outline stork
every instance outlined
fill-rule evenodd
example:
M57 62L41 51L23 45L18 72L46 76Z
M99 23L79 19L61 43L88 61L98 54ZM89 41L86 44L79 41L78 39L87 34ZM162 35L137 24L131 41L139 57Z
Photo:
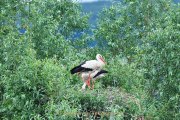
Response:
M79 73L78 74L84 73L88 73L88 77L86 81L86 83L88 86L89 87L90 87L91 73L93 73L93 72L101 70L105 65L106 63L103 57L101 56L103 55L97 54L96 56L96 60L92 60L86 61L77 66L70 70L71 74Z

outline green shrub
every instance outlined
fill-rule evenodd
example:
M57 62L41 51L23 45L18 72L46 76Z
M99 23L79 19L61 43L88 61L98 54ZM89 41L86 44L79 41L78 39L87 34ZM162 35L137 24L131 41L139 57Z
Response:
M59 91L60 93L62 89L65 89L65 87L68 83L68 81L65 81L66 76L67 75L63 74L66 69L61 66L54 61L56 60L48 60L42 61L34 59L26 59L26 61L23 61L18 67L15 73L3 79L4 87L3 102L2 100L3 110L4 116L1 118L16 119L20 118L23 119L27 119L34 118L34 119L38 116L42 118L46 118L45 113L45 109L47 105L52 99L56 101L57 97L56 95L59 95Z
M144 80L143 77L142 70L136 68L136 64L133 63L129 64L127 63L127 59L125 58L119 57L121 56L115 56L117 57L110 58L107 61L107 65L106 69L110 72L105 77L100 80L105 87L109 86L120 87L125 89L130 92L130 91L134 91L136 89L142 90L143 88L142 83L143 85Z
M150 97L155 104L156 107L159 114L157 116L161 119L177 119L179 116L179 108L178 106L180 102L179 101L179 86L178 86L180 75L179 66L179 62L180 56L179 58L180 46L180 36L179 32L180 28L179 25L180 23L179 18L180 12L179 5L170 5L170 8L168 12L167 10L167 14L164 14L162 18L159 18L159 21L161 21L155 30L150 33L145 39L145 43L143 47L143 57L141 65L145 68L145 77L147 80L145 86L148 92Z
M146 45L144 57L144 68L146 68L145 76L148 80L146 82L146 87L148 90L151 97L164 104L158 104L158 107L160 111L164 113L161 117L163 118L165 117L174 118L176 113L179 111L177 105L178 107L179 102L178 97L179 90L178 83L177 85L180 76L178 67L179 63L179 59L180 59L178 55L180 51L179 50L179 37L178 32L174 31L172 27L169 26L163 30L161 29L158 30L149 37L149 41L153 44L151 45L147 43ZM172 112L171 115L167 114L167 111ZM162 110L162 106L164 106L165 107L163 111L160 110ZM165 116L166 113L167 116Z

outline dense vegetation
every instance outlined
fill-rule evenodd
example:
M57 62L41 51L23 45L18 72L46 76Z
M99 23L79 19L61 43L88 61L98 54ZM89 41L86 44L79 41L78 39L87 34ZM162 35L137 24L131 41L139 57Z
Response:
M122 119L126 120L135 119L143 119L150 120L155 119L159 120L164 119L168 120L180 118L180 17L180 8L179 4L174 4L169 0L124 0L122 3L116 2L109 8L104 9L99 15L96 29L91 30L88 23L89 15L83 13L80 6L67 0L21 0L21 2L13 0L1 0L0 3L0 90L0 119L10 119L14 120L25 119L32 119L39 120L43 119L58 120L79 119L80 117L97 119L98 117L102 119ZM101 53L105 58L108 64L105 69L108 69L109 73L107 76L96 82L94 90L81 91L82 82L79 77L70 75L70 69L81 62L88 59L95 59L96 53ZM87 42L96 39L98 43L93 49L88 47ZM92 31L94 35L89 35L84 32ZM81 33L78 37L74 37L77 33Z

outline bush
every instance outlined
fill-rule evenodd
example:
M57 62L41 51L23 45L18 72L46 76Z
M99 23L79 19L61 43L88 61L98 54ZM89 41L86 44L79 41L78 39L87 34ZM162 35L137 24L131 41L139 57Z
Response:
M179 88L178 84L179 82L180 72L178 68L179 64L179 60L180 58L178 54L179 54L180 50L179 48L180 44L179 40L180 38L179 32L180 28L179 26L180 22L178 21L180 13L178 6L179 5L169 5L169 8L166 14L165 14L157 21L160 21L157 26L155 30L150 33L149 34L145 39L144 37L145 40L142 51L143 55L142 63L139 65L142 65L145 69L145 77L147 80L145 85L150 97L149 97L155 105L159 114L157 116L161 119L178 119L179 115L179 108L178 106L180 102L179 101Z
M2 118L15 119L30 119L39 116L43 118L45 118L45 107L47 106L47 102L51 100L56 98L55 95L58 94L61 89L64 89L64 85L68 83L68 82L63 80L65 80L65 75L61 73L63 73L63 67L59 67L59 65L52 60L42 61L28 58L26 61L22 61L14 73L9 76L5 76L3 80L4 87L4 91L2 104L3 106L2 110L4 114Z
M136 64L133 63L129 64L128 65L127 59L120 56L115 56L117 57L110 58L107 61L107 69L109 72L106 77L102 78L101 82L105 87L109 86L120 87L125 89L130 92L132 89L132 93L136 88L139 89L143 89L143 85L142 87L144 81L142 72L144 72L141 70L136 68Z
M147 80L146 83L146 88L148 89L150 96L160 102L162 104L158 104L158 107L160 111L164 113L161 117L164 118L174 118L178 112L179 110L177 106L179 103L178 96L179 88L177 84L180 76L178 67L179 63L179 59L180 59L178 55L180 51L179 50L178 48L179 44L179 40L180 38L177 31L170 26L168 26L164 29L160 29L150 35L148 41L149 39L150 43L147 43L144 50L145 53L143 57L144 63L144 68L146 68L145 76ZM170 116L170 114L165 114L168 112L166 111L172 112ZM162 106L164 106L165 107L163 111L162 110Z

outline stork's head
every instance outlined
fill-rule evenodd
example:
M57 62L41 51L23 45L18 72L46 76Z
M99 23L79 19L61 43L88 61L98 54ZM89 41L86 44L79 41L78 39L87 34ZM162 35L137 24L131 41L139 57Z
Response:
M102 55L98 54L97 53L96 58L97 60L103 62L105 64L106 63Z

